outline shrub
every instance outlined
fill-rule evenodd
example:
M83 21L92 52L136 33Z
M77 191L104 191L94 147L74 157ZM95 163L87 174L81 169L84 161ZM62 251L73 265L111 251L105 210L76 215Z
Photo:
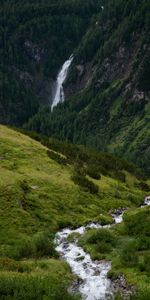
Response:
M50 238L46 232L41 232L36 234L33 240L35 247L35 256L37 257L50 256L54 256L55 254L54 245L52 239L50 239Z
M138 250L149 250L150 248L150 237L142 235L140 235L137 240L138 246Z
M30 186L29 186L27 181L25 180L24 180L20 182L20 186L22 190L25 194L29 192L30 190Z
M93 183L93 182L88 179L83 175L76 173L74 173L73 177L72 175L72 180L73 180L75 184L77 184L81 187L86 191L90 192L92 194L97 194L99 190L98 186Z
M150 276L150 253L145 253L144 256L144 263L145 269L147 273L148 276Z
M101 176L97 168L96 167L96 166L91 165L87 167L86 170L86 174L92 178L98 180L102 179L101 178Z
M104 229L100 229L92 231L91 230L91 235L88 237L87 242L93 244L98 244L104 242L102 243L106 243L114 246L116 241L116 239L114 235L108 230L103 228Z
M138 256L136 252L136 246L135 242L130 242L126 244L122 250L120 256L121 262L124 266L128 267L132 267L136 265L137 265L138 261Z
M16 256L15 258L19 259L23 258L27 258L34 257L35 255L36 249L35 251L35 246L32 240L30 239L25 239L21 241L21 243L18 248L16 252Z
M74 300L78 298L76 297L68 294L67 291L68 283L70 283L66 280L67 279L62 277L60 283L60 276L53 275L42 276L26 274L9 274L1 274L0 277L0 299L3 300L60 300L58 299L66 300Z
M101 253L107 253L111 252L112 247L111 244L110 244L106 242L101 241L103 242L98 242L97 247L96 245L96 250Z
M150 187L147 183L143 182L140 182L138 185L138 187L142 190L146 192L149 192L150 191Z
M143 210L138 211L134 214L126 214L124 215L124 219L126 230L129 235L139 236L139 232L141 236L149 236L150 234L150 217L148 208L147 210L141 209ZM144 222L141 222L141 220L144 220Z
M36 258L48 256L51 257L53 256L54 258L56 255L56 253L53 241L54 237L52 236L51 236L45 232L39 232L35 234L31 240L31 238L27 238L20 241L20 244L17 248L16 246L16 251L14 255L15 260L16 259L27 258Z
M118 171L114 173L114 177L119 180L123 182L127 181L126 180L126 177L124 173L120 171Z
M131 296L130 300L149 300L150 298L150 289L143 289L145 290L138 291L136 295Z
M51 159L56 161L56 162L60 164L65 165L67 164L67 159L64 157L63 157L59 154L53 151L49 150L47 150L47 154Z

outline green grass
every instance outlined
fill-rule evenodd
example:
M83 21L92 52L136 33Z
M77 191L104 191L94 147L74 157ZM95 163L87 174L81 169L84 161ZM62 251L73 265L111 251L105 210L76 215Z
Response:
M0 272L0 288L1 294L0 299L4 300L7 299L15 300L18 299L31 300L36 299L53 300L57 300L61 299L66 300L74 300L80 298L68 295L67 290L68 285L71 284L71 278L73 281L73 276L71 276L69 267L65 262L61 262L57 260L51 259L44 259L37 261L30 261L16 262L8 259L4 259L0 261L0 268L2 265L4 270Z
M135 177L126 171L125 174L126 180L124 182L102 174L100 180L89 178L93 183L98 186L98 194L92 194L73 182L72 177L75 167L71 164L62 164L58 159L58 155L52 158L48 156L47 148L29 137L4 126L0 126L0 211L1 215L0 222L0 289L3 299L54 299L60 299L60 295L64 295L61 299L72 299L66 292L72 278L69 268L62 261L58 261L53 242L55 233L61 228L68 226L76 227L92 221L98 221L104 224L112 223L111 211L118 208L125 207L133 208L142 203L145 192L139 189L139 180ZM64 289L64 294L60 292ZM58 285L60 288L58 293Z
M87 230L85 234L79 240L79 244L91 255L93 259L106 259L112 261L112 268L109 274L110 278L116 277L117 274L122 273L124 274L129 284L135 285L138 292L136 299L142 299L144 291L147 291L148 296L150 293L150 235L149 237L150 229L150 208L146 207L142 209L131 209L124 214L124 222L118 225L112 227L109 231L105 229L93 229Z

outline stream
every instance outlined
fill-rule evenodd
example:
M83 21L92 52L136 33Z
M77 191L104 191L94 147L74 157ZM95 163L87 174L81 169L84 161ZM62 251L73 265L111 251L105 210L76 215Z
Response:
M114 218L114 224L108 225L103 226L100 224L91 223L85 226L83 226L73 230L68 228L64 229L56 234L55 241L57 245L56 250L59 254L61 258L68 262L71 268L73 273L77 275L81 280L79 281L78 290L81 295L82 295L82 299L91 300L101 300L112 299L113 295L113 292L110 279L107 278L107 274L111 268L111 262L107 261L92 261L90 255L85 252L82 248L77 245L77 240L73 242L68 242L68 236L72 233L78 233L82 236L88 228L109 228L115 224L121 223L123 219L124 210L120 211L120 210L111 216ZM150 196L145 198L143 207L147 205L150 206Z

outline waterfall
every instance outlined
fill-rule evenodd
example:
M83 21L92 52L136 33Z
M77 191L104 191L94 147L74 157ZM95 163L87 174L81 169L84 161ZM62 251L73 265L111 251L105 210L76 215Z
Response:
M63 83L64 83L67 77L69 68L73 60L73 55L71 55L67 61L66 60L58 74L57 79L56 85L56 89L52 103L51 108L52 111L53 109L59 102L63 102L65 98L63 87Z

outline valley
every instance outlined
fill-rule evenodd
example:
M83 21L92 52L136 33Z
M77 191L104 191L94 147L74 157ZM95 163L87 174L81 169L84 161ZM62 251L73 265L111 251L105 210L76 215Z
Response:
M148 0L1 0L0 9L1 26L0 45L1 62L0 67L0 282L0 300L150 300L150 4Z

